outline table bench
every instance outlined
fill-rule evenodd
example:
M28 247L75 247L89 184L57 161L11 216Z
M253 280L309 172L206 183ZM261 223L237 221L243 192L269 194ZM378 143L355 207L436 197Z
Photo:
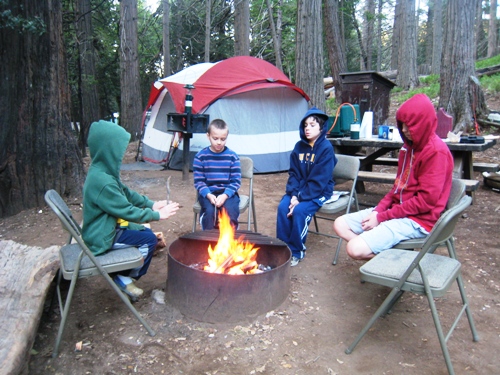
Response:
M393 184L396 177L396 173L391 173L368 171L364 171L362 170L358 172L358 181L367 182L373 182L380 183ZM466 192L472 192L477 190L479 186L479 180L464 179L460 179L466 186Z

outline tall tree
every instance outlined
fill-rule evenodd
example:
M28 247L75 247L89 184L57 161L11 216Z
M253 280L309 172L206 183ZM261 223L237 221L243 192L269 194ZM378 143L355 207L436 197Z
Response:
M400 45L404 39L402 39L403 27L403 19L404 21L403 12L403 8L404 0L396 0L392 39L391 64L390 63L391 69L398 69L399 63L399 57Z
M93 40L93 33L91 7L90 0L77 0L76 27L76 37L79 53L79 88L78 92L80 108L79 145L82 155L86 156L86 147L88 130L92 122L96 121L100 119L99 105L97 85L97 79L95 59L95 52Z
M162 24L163 26L163 69L164 72L162 77L166 77L172 74L171 64L170 59L170 7L169 0L162 0L163 12Z
M417 26L417 20L415 10L415 1L404 1L402 7L403 23L401 41L405 41L399 44L398 71L396 83L400 87L407 90L418 86L419 84L417 68L417 40L416 36Z
M467 5L467 0L448 1L446 12L447 25L445 29L444 44L450 48L444 48L441 65L448 68L442 70L440 76L440 94L439 107L443 107L454 119L454 131L469 131L473 129L475 116L486 110L483 92L475 75L474 54L474 32L475 12L471 12Z
M335 95L338 101L340 101L342 90L342 82L340 78L340 74L346 72L347 68L344 41L341 37L341 33L339 21L339 17L338 0L326 0L324 6L325 38L333 85L335 88Z
M211 29L211 13L212 1L210 0L206 0L206 6L205 27L205 38L204 61L206 62L210 62L210 51Z
M320 109L325 110L325 102L323 80L324 73L323 62L323 33L322 23L321 0L297 0L297 19L296 38L297 42L295 59L296 63L296 84L300 87L309 95L311 103Z
M374 33L375 13L375 0L367 0L364 15L364 31L363 40L364 50L366 54L361 66L361 70L373 70L372 61Z
M498 34L497 25L497 0L491 0L490 5L490 15L489 24L488 39L488 43L487 58L492 57L496 55L498 50L497 41L497 32Z
M137 34L137 0L121 0L120 5L120 74L121 99L120 118L120 124L132 135L131 140L136 140L139 136L139 132L141 123L142 109L139 69L139 64Z
M249 0L236 0L235 3L235 18L234 27L235 31L234 34L235 54L237 56L246 56L250 54L250 15Z
M275 56L276 63L275 64L277 68L281 70L283 69L282 64L281 53L282 55L281 46L281 10L282 0L278 0L277 21L277 25L275 25L273 14L272 0L267 0L267 4L269 19L270 27L273 41Z
M441 60L443 41L443 4L442 0L433 0L433 33L432 50L431 73L434 74L440 74L441 66Z
M61 2L48 0L18 2L11 0L3 4L1 11L10 10L10 22L0 27L0 90L0 156L0 217L12 215L25 209L44 205L44 193L49 189L54 189L64 196L80 194L84 176L83 165L76 138L71 131L69 86L67 80L62 33L62 21Z

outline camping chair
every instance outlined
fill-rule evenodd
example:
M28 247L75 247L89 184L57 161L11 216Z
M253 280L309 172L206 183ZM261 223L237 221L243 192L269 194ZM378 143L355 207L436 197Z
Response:
M52 356L57 357L60 344L76 284L78 279L94 276L101 274L148 332L152 337L156 334L132 305L128 297L118 288L109 275L111 273L136 268L142 265L144 261L141 252L135 247L130 247L106 253L102 255L94 256L81 237L81 229L65 202L55 190L48 190L45 195L45 200L60 220L64 229L70 233L68 243L59 249L60 267L57 278L56 289L61 316L61 320ZM66 280L71 280L65 303L63 300L60 286L62 278ZM77 243L72 243L73 238Z
M458 179L453 179L449 198L448 199L446 207L446 211L454 207L459 203L461 199L465 194L466 186L464 182ZM413 250L422 248L428 236L427 237L415 239L411 239L402 241L394 246L393 248L400 249ZM451 257L456 259L453 236L452 236L443 243L435 246L446 246Z
M317 219L322 219L331 221L335 221L333 217L319 216L322 214L326 214L330 215L340 213L340 212L348 214L352 205L355 204L356 210L359 210L357 195L355 189L360 163L359 158L352 156L344 155L336 155L338 161L333 171L333 178L336 184L352 181L352 185L350 190L349 195L340 196L338 200L330 203L325 203L317 212L313 217L315 227L315 231L309 230L309 233L311 233L339 239L334 259L332 264L336 265L338 258L342 242L342 239L336 235L331 234L319 231Z
M451 257L433 254L431 252L437 245L446 241L453 235L455 226L461 214L471 204L472 198L464 195L460 200L458 204L446 211L437 222L419 252L399 249L390 249L382 252L360 267L361 280L393 288L390 293L353 342L346 350L346 354L350 354L380 316L384 316L399 297L401 290L425 295L428 301L445 361L449 374L454 374L447 346L448 340L464 312L466 312L474 342L479 340L465 291L461 274L461 264L458 260ZM462 307L445 337L434 299L445 295L456 279L462 300Z
M247 211L247 221L239 221L239 224L247 223L247 230L251 231L251 224L253 224L255 233L257 230L257 224L255 206L253 191L253 174L254 170L253 165L253 160L248 157L240 157L240 161L242 182L243 187L243 179L248 179L248 195L241 194L239 190L239 195L240 199L239 208L240 215L246 211ZM195 232L196 230L198 216L201 211L201 206L198 201L196 192L195 204L194 202L193 209L194 215L192 231Z

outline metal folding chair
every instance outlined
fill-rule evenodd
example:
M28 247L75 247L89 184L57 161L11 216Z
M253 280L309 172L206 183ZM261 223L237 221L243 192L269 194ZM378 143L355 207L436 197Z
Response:
M59 251L60 261L60 267L57 278L56 289L61 316L61 320L52 356L57 357L60 344L76 284L78 279L99 275L103 276L124 303L146 329L151 336L155 336L155 332L142 317L131 303L128 297L118 288L109 275L111 273L137 268L143 264L144 260L140 251L135 247L130 247L118 250L110 251L102 255L94 256L81 237L81 229L65 202L55 190L48 190L45 195L45 200L60 220L65 230L69 232L69 238L67 244L61 247ZM66 280L71 280L68 292L64 302L60 286L62 278ZM72 243L74 239L77 243Z
M309 229L309 233L321 235L332 238L338 238L339 240L334 258L332 264L336 265L338 258L342 242L342 239L336 235L330 234L333 231L331 225L328 232L320 232L319 229L317 219L323 219L329 221L333 221L336 219L334 218L322 215L332 215L340 213L345 214L349 213L352 206L355 205L356 210L359 210L357 195L355 189L360 163L359 158L352 156L337 154L336 156L338 161L333 171L333 178L337 185L351 180L352 184L349 195L340 196L338 200L333 202L324 204L313 217L315 229L314 231Z
M242 182L242 188L243 186L243 179L248 180L248 195L242 194L240 190L239 193L240 200L239 207L240 216L247 210L247 221L239 221L239 224L247 224L247 230L250 231L253 223L255 233L257 230L257 223L253 190L253 172L254 174L253 161L251 158L242 156L240 159L240 163ZM201 211L201 206L199 203L196 195L194 204L193 205L193 212L194 214L192 231L195 232L197 226L198 216Z
M426 295L428 301L440 344L449 374L454 374L450 356L447 346L447 342L458 323L464 312L466 313L474 342L479 340L465 291L461 273L461 264L455 257L438 255L431 253L436 246L447 241L452 237L455 226L461 214L471 204L472 198L464 195L455 206L444 212L427 238L420 252L397 249L390 249L382 252L363 265L360 269L361 277L363 281L390 287L392 290L353 342L346 350L346 354L350 354L380 316L384 316L400 297L402 291ZM461 295L462 307L445 337L434 299L445 295L455 280L456 281Z

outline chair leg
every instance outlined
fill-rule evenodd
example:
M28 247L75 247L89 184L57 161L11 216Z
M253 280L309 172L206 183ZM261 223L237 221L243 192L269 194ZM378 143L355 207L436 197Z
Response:
M197 213L194 213L194 217L193 221L192 232L195 232L196 231L197 221Z
M463 280L460 273L457 278L457 282L461 296L463 305L466 306L465 309L466 313L469 323L474 342L478 342L479 340L479 336L477 332L470 308L469 302L465 292L463 281Z
M254 230L257 234L258 231L257 226L257 220L255 206L254 200L252 198L252 206L251 204L252 210L253 222L254 226Z
M346 354L351 354L354 349L363 337L373 325L379 317L380 317L387 311L387 307L391 305L394 298L396 298L399 290L394 288L386 298L382 304L369 320L362 330L358 335L354 341L345 351Z
M334 259L332 263L334 265L338 264L337 263L340 251L342 242L342 238L339 237L339 239L337 247L335 254Z

